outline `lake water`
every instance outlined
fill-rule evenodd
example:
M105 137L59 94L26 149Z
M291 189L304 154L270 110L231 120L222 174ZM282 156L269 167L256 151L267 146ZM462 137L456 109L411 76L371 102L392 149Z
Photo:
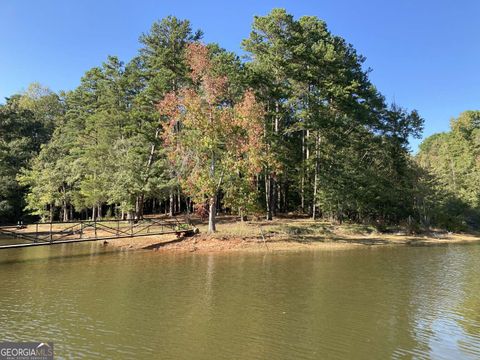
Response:
M363 247L357 250L313 251L261 254L169 254L153 252L110 252L98 244L71 244L0 251L0 341L54 341L57 358L114 359L312 359L480 359L480 245L425 247Z

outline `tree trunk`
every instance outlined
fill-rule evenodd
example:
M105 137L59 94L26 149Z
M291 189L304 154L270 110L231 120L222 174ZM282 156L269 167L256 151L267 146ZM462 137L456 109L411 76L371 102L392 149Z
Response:
M97 207L94 205L92 208L92 219L93 221L96 220L96 211Z
M177 192L177 213L181 213L181 197L180 190L178 187Z
M305 150L305 159L306 165L308 164L310 157L309 138L310 140L310 130L307 129L306 131L306 135L305 142L306 143ZM310 204L311 193L309 191L308 196L308 204L305 206L308 206L308 212L313 206L313 204ZM311 174L310 174L306 171L305 177L306 176L305 180L308 185L309 181L310 179L311 181ZM312 205L312 207L309 206Z
M266 175L265 181L266 191L266 202L267 212L266 219L268 220L272 220L273 218L273 179L271 175Z
M144 205L144 195L143 193L137 197L136 204L136 218L139 219L143 219Z
M209 206L209 218L208 229L208 233L212 233L216 232L216 196L212 196L210 199Z
M67 204L64 200L62 204L62 220L63 222L67 222L68 220L68 211Z
M282 213L282 200L283 186L283 182L277 182L277 187L276 206L276 210L275 215L278 213Z
M316 220L317 207L316 203L317 193L317 178L318 174L317 170L318 170L316 165L315 168L314 177L313 194L312 213L312 219L315 220Z
M305 213L305 172L306 168L305 155L305 130L303 130L302 133L302 165L301 186L301 209L302 213Z
M173 217L174 213L174 198L173 189L170 190L169 207L169 213L170 217Z
M271 193L270 198L271 196L271 202L272 216L276 216L277 214L277 184L275 180L275 179L272 178L270 181L271 181Z
M315 140L315 157L314 176L313 193L312 214L312 219L316 221L317 208L317 204L318 182L319 160L319 148L318 150L319 142L319 137L318 134Z
M97 215L98 214L97 216L100 220L103 216L102 209L102 204L99 204L98 207L98 211Z

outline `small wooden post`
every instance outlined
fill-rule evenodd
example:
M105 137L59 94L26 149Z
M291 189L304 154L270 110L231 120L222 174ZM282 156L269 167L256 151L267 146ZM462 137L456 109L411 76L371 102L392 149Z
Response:
M38 221L36 224L36 229L35 242L39 241L38 240L39 233L38 232Z
M94 234L96 240L97 237L97 222L95 217L94 222Z
M119 232L120 220L117 220L117 232L116 230L117 236L119 236Z
M82 239L83 235L83 221L80 222L81 227L80 232L80 239Z
M133 220L131 220L130 223L130 229L131 237L133 237Z
M50 222L50 228L49 232L50 238L50 243L54 242L53 241L52 225L52 222Z

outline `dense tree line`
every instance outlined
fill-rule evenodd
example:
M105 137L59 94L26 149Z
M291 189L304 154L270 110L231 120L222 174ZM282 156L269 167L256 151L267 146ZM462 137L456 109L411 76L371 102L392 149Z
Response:
M102 65L88 70L75 90L56 94L35 84L22 94L13 96L0 106L0 211L3 221L18 220L23 212L49 219L67 220L76 217L104 217L141 218L145 212L204 212L210 214L210 231L215 229L215 213L221 211L243 214L263 212L269 220L278 213L295 212L341 221L346 220L381 224L406 222L424 225L448 225L448 216L454 216L457 224L465 223L468 208L470 224L475 222L474 209L478 208L477 181L478 122L476 113L466 113L453 123L452 134L442 134L425 141L417 160L409 154L409 138L421 136L423 121L416 111L408 111L395 104L389 105L369 79L369 69L364 69L364 58L345 40L331 33L324 22L315 17L306 16L296 19L281 9L275 9L269 15L254 18L250 36L242 42L245 60L215 44L202 44L202 31L193 31L188 20L169 17L153 24L149 32L141 35L138 55L126 63L111 55Z
M37 84L32 84L23 94L12 96L6 99L6 103L0 106L0 222L6 222L21 218L25 205L25 190L17 180L17 176L21 170L29 166L30 161L39 153L42 145L47 143L51 139L53 132L57 125L57 121L62 114L63 108L57 95L47 89L43 88Z
M437 134L427 137L420 146L420 150L417 156L418 163L427 174L428 191L423 191L429 203L427 207L429 208L427 221L452 229L461 229L476 228L480 223L480 111L465 111L456 119L451 119L451 131Z

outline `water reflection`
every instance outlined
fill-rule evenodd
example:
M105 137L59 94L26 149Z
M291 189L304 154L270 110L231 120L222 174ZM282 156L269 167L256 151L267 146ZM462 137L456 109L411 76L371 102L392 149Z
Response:
M480 354L480 313L479 246L458 246L431 248L391 247L329 252L212 255L186 254L171 255L148 252L111 252L95 243L13 250L0 253L0 340L30 340L33 334L41 340L53 340L60 358L79 357L94 358L231 359L313 359L456 358L478 358Z

